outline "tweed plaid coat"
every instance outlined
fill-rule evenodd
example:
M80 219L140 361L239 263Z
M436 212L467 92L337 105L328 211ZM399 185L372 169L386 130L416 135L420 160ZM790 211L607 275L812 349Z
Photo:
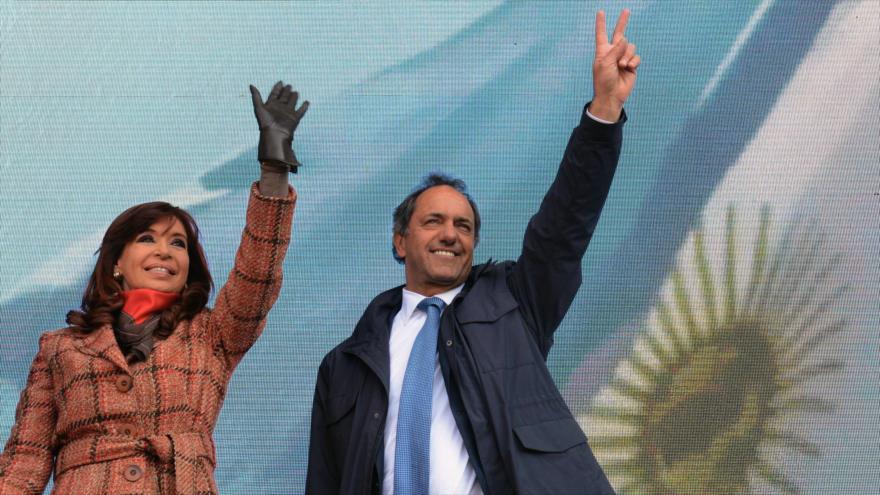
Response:
M246 224L232 271L216 299L215 308L203 310L190 321L182 321L168 338L156 342L148 360L128 366L109 325L85 335L66 328L43 334L16 412L15 423L0 459L0 495L42 493L50 475L54 471L54 494L164 494L189 495L218 493L213 474L216 461L212 434L233 369L260 335L268 312L280 292L283 262L289 241L296 193L291 190L287 198L262 197L253 186L249 202Z

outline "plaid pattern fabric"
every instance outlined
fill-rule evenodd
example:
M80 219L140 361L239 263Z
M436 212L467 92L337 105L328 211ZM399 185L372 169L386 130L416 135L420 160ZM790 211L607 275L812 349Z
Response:
M262 331L267 313L279 295L282 278L282 264L289 242L296 197L293 190L286 199L260 196L255 184L251 191L246 224L233 269L219 293L213 310L205 309L192 320L181 322L169 338L157 342L147 361L127 365L109 325L85 335L64 329L43 334L16 412L16 420L0 460L0 495L41 493L54 470L55 482L53 494L163 494L189 495L218 493L214 479L215 453L211 437L232 372Z

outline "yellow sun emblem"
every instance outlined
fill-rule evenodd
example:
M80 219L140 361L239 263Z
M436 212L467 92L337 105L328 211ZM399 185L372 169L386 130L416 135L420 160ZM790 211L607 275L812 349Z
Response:
M809 381L842 369L842 362L814 352L827 338L845 328L845 321L830 310L845 288L826 282L838 262L817 233L794 227L778 242L771 242L769 209L762 209L749 240L739 241L734 207L727 208L721 240L709 250L702 227L693 231L681 252L677 266L666 281L646 323L646 330L635 339L631 354L620 361L610 382L596 397L588 414L580 418L598 460L616 489L625 494L668 495L700 494L801 493L799 486L786 474L779 456L819 456L819 448L797 431L798 419L831 411L830 404L817 396Z

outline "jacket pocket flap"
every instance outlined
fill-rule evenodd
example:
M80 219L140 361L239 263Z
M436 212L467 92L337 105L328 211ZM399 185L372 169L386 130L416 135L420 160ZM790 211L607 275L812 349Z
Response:
M503 316L519 307L516 301L510 293L508 289L493 295L493 297L478 297L464 298L456 314L458 320L460 324L477 323L489 323L497 321Z
M466 297L462 298L456 310L456 317L459 323L463 324L474 323L488 323L497 321L506 314L518 308L518 303L510 291L507 281L507 273L513 262L506 262L499 265L482 265L478 270L480 274L477 281L469 290Z
M327 399L326 404L326 424L329 425L334 424L347 415L355 406L358 393L352 393L333 396Z
M534 424L517 426L512 429L524 448L544 452L563 452L577 445L586 443L587 439L577 422L571 418L563 418Z

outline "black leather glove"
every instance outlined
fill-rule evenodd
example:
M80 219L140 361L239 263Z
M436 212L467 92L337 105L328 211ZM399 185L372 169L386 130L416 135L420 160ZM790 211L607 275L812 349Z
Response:
M250 87L254 108L260 131L260 139L258 149L258 159L261 163L276 162L285 166L291 171L295 173L301 164L297 159L292 149L293 134L301 119L309 107L309 102L305 101L297 110L298 93L293 91L290 85L285 85L280 80L273 87L264 104L260 93L252 84Z

